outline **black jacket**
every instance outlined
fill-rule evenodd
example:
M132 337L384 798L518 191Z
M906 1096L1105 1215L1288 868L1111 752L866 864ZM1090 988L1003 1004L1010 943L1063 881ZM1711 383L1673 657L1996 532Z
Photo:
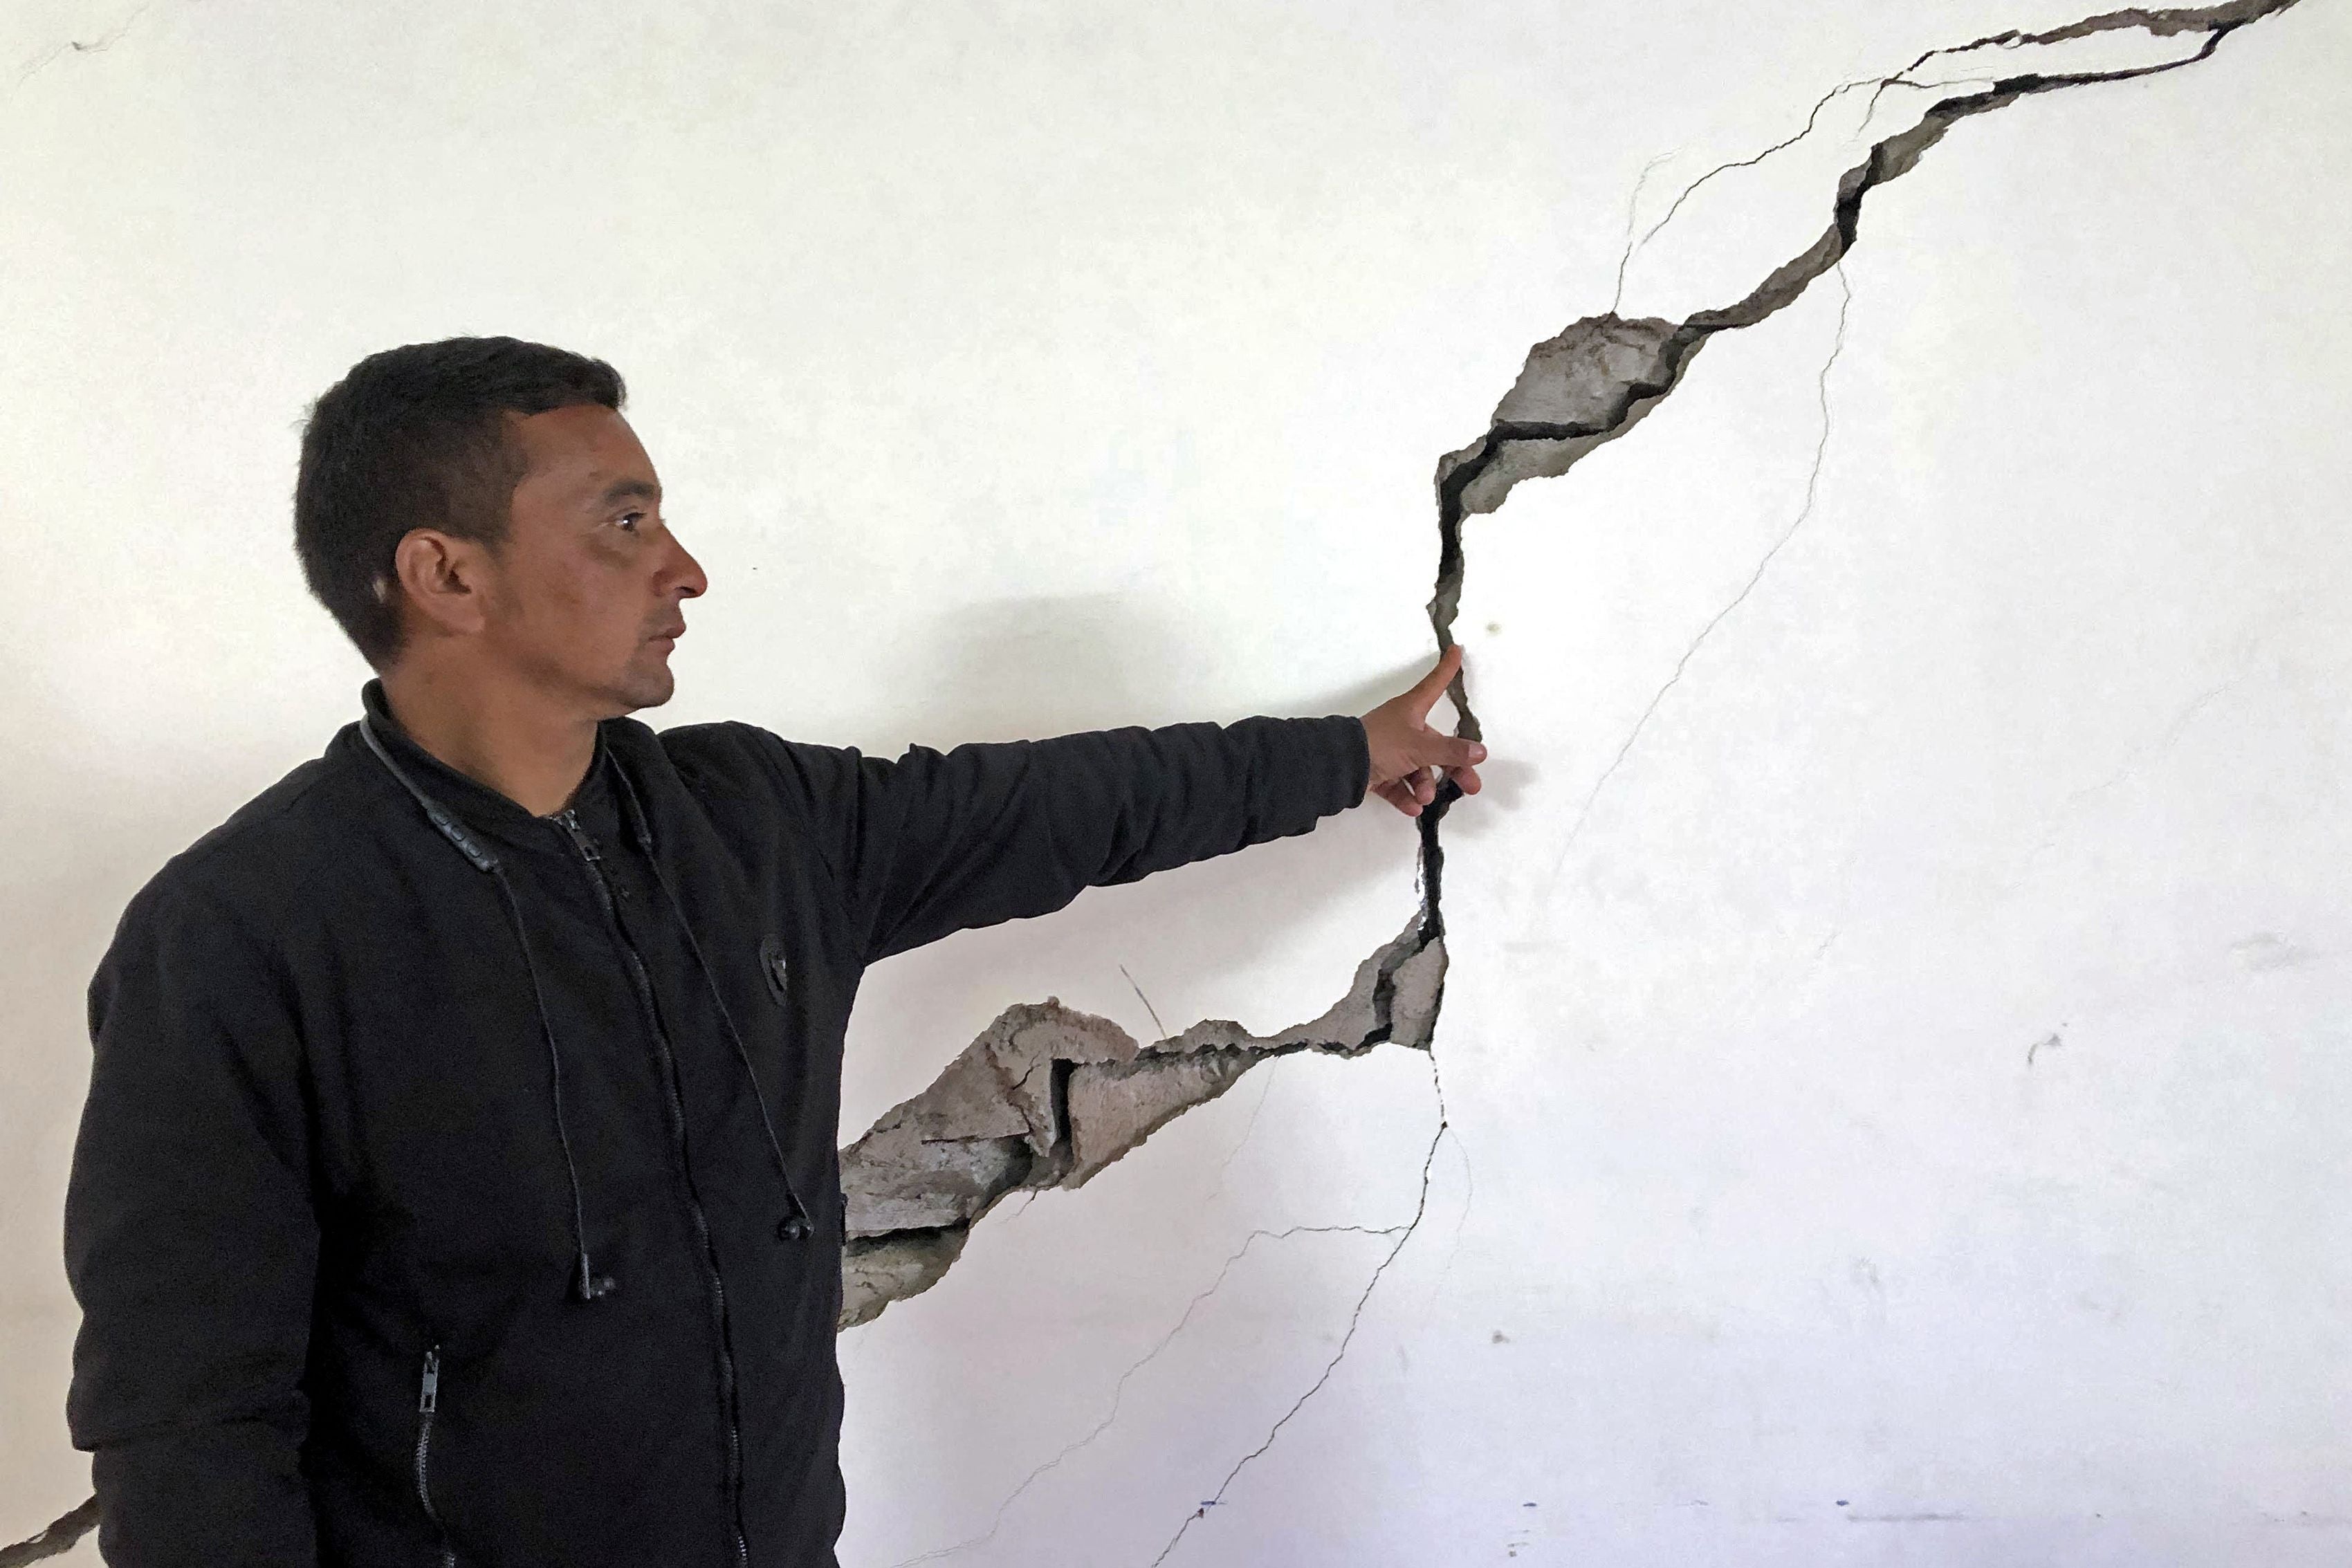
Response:
M835 1334L842 1236L836 1145L842 1033L865 966L956 930L1056 910L1082 891L1305 830L1362 796L1369 766L1354 717L1132 728L877 759L725 723L655 731L629 718L601 725L595 762L566 812L540 819L402 737L372 681L368 716L165 866L131 903L89 990L94 1061L64 1215L68 1272L84 1312L68 1411L75 1444L92 1452L105 1558L114 1564L432 1564L803 1568L830 1563L843 1513Z

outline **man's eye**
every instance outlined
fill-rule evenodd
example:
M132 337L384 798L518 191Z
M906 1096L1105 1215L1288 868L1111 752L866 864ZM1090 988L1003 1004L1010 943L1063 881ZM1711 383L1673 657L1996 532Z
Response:
M620 526L632 532L637 531L638 525L646 514L640 512L633 512L623 516L617 520Z

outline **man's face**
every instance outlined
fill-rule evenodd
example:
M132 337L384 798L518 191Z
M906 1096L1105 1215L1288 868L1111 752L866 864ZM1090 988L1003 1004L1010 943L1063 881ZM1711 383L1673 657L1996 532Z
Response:
M660 487L650 460L625 419L601 405L581 405L509 420L509 434L528 464L512 495L509 531L487 586L482 652L599 719L666 703L676 685L668 664L673 636L684 631L683 600L704 593L708 578L661 518Z

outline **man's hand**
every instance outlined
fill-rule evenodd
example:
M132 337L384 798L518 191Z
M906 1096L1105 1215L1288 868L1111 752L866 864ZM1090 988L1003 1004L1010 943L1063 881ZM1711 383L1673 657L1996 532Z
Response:
M1486 747L1477 743L1451 737L1427 726L1426 716L1461 667L1463 650L1457 643L1446 650L1432 671L1412 688L1363 716L1370 758L1370 775L1367 796L1378 794L1409 817L1417 817L1435 798L1442 778L1450 777L1466 795L1477 793L1481 784L1474 765L1486 758Z

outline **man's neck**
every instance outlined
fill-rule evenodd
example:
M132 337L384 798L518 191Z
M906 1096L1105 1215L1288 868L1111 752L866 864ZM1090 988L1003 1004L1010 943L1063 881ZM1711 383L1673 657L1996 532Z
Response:
M405 661L381 677L387 706L406 737L437 759L541 817L558 811L570 801L593 760L597 727L594 717L554 709L542 693L516 682L436 669L419 661Z

